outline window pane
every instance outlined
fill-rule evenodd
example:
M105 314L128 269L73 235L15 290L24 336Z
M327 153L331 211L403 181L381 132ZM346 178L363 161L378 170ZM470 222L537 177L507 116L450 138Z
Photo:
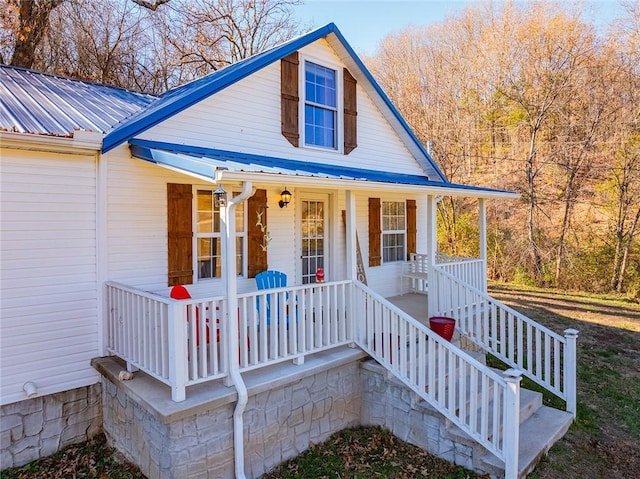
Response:
M242 202L236 206L235 214L236 228L236 232L244 232L244 202ZM252 220L257 220L257 217Z
M244 237L237 237L236 240L236 275L240 277L243 273L243 251Z
M204 233L212 232L213 222L213 203L211 191L197 191L197 232Z
M385 262L404 261L405 256L404 247L404 234L383 234L383 261Z
M221 262L219 238L199 238L197 243L198 245L198 278L201 279L221 277Z
M405 216L405 203L401 201L394 201L392 202L382 202L382 226L383 234L382 238L383 242L382 246L383 250L383 262L405 261L405 231L406 227Z
M305 143L311 145L335 148L337 143L336 138L336 113L335 109L337 105L336 78L336 71L309 62L305 62L305 97L306 101L305 110Z

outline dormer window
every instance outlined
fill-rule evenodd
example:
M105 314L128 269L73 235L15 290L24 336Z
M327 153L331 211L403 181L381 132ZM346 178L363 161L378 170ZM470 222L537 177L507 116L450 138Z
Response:
M334 69L308 60L299 61L299 53L295 52L281 59L281 119L282 135L295 147L316 147L336 151L347 155L357 147L357 82L348 69ZM303 75L304 81L297 81ZM300 89L304 90L300 95Z
M306 145L333 149L337 149L337 102L336 71L308 61L305 64L305 72L304 141Z

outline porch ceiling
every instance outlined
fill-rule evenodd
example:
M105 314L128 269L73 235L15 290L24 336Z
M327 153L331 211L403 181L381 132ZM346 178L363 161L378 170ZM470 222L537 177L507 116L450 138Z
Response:
M516 198L520 196L511 192L430 180L427 176L405 174L332 165L205 148L152 141L134 139L129 142L132 156L209 182L218 183L225 180L232 181L288 182L287 184L308 184L312 178L314 186L324 186L351 189L380 188L409 190L444 195L450 195L485 198Z

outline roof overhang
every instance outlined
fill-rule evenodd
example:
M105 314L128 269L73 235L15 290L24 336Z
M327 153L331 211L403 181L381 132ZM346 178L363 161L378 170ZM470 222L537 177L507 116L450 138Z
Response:
M102 145L102 134L77 130L69 136L62 136L35 134L31 133L11 132L0 131L0 145L4 148L9 148L36 151L42 151L67 154L82 155L95 155L100 152Z
M520 196L514 192L429 180L426 176L393 173L279 158L151 141L134 139L129 142L132 156L209 183L254 181L255 182L294 185L305 185L338 189L371 189L391 191L401 191L450 196L514 199Z

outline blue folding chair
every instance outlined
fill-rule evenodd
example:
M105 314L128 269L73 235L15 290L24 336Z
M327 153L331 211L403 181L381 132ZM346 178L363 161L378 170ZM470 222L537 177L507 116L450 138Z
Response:
M279 288L287 286L287 275L283 272L272 270L268 270L257 274L255 279L258 290L262 290ZM270 325L271 313L271 295L266 295L266 317L267 325ZM260 311L260 298L256 298L256 302L257 310ZM275 314L276 322L278 321L279 313L279 308L276 308ZM288 300L288 292L286 295L286 300ZM288 322L288 313L287 315L287 324ZM278 301L278 307L280 302Z

